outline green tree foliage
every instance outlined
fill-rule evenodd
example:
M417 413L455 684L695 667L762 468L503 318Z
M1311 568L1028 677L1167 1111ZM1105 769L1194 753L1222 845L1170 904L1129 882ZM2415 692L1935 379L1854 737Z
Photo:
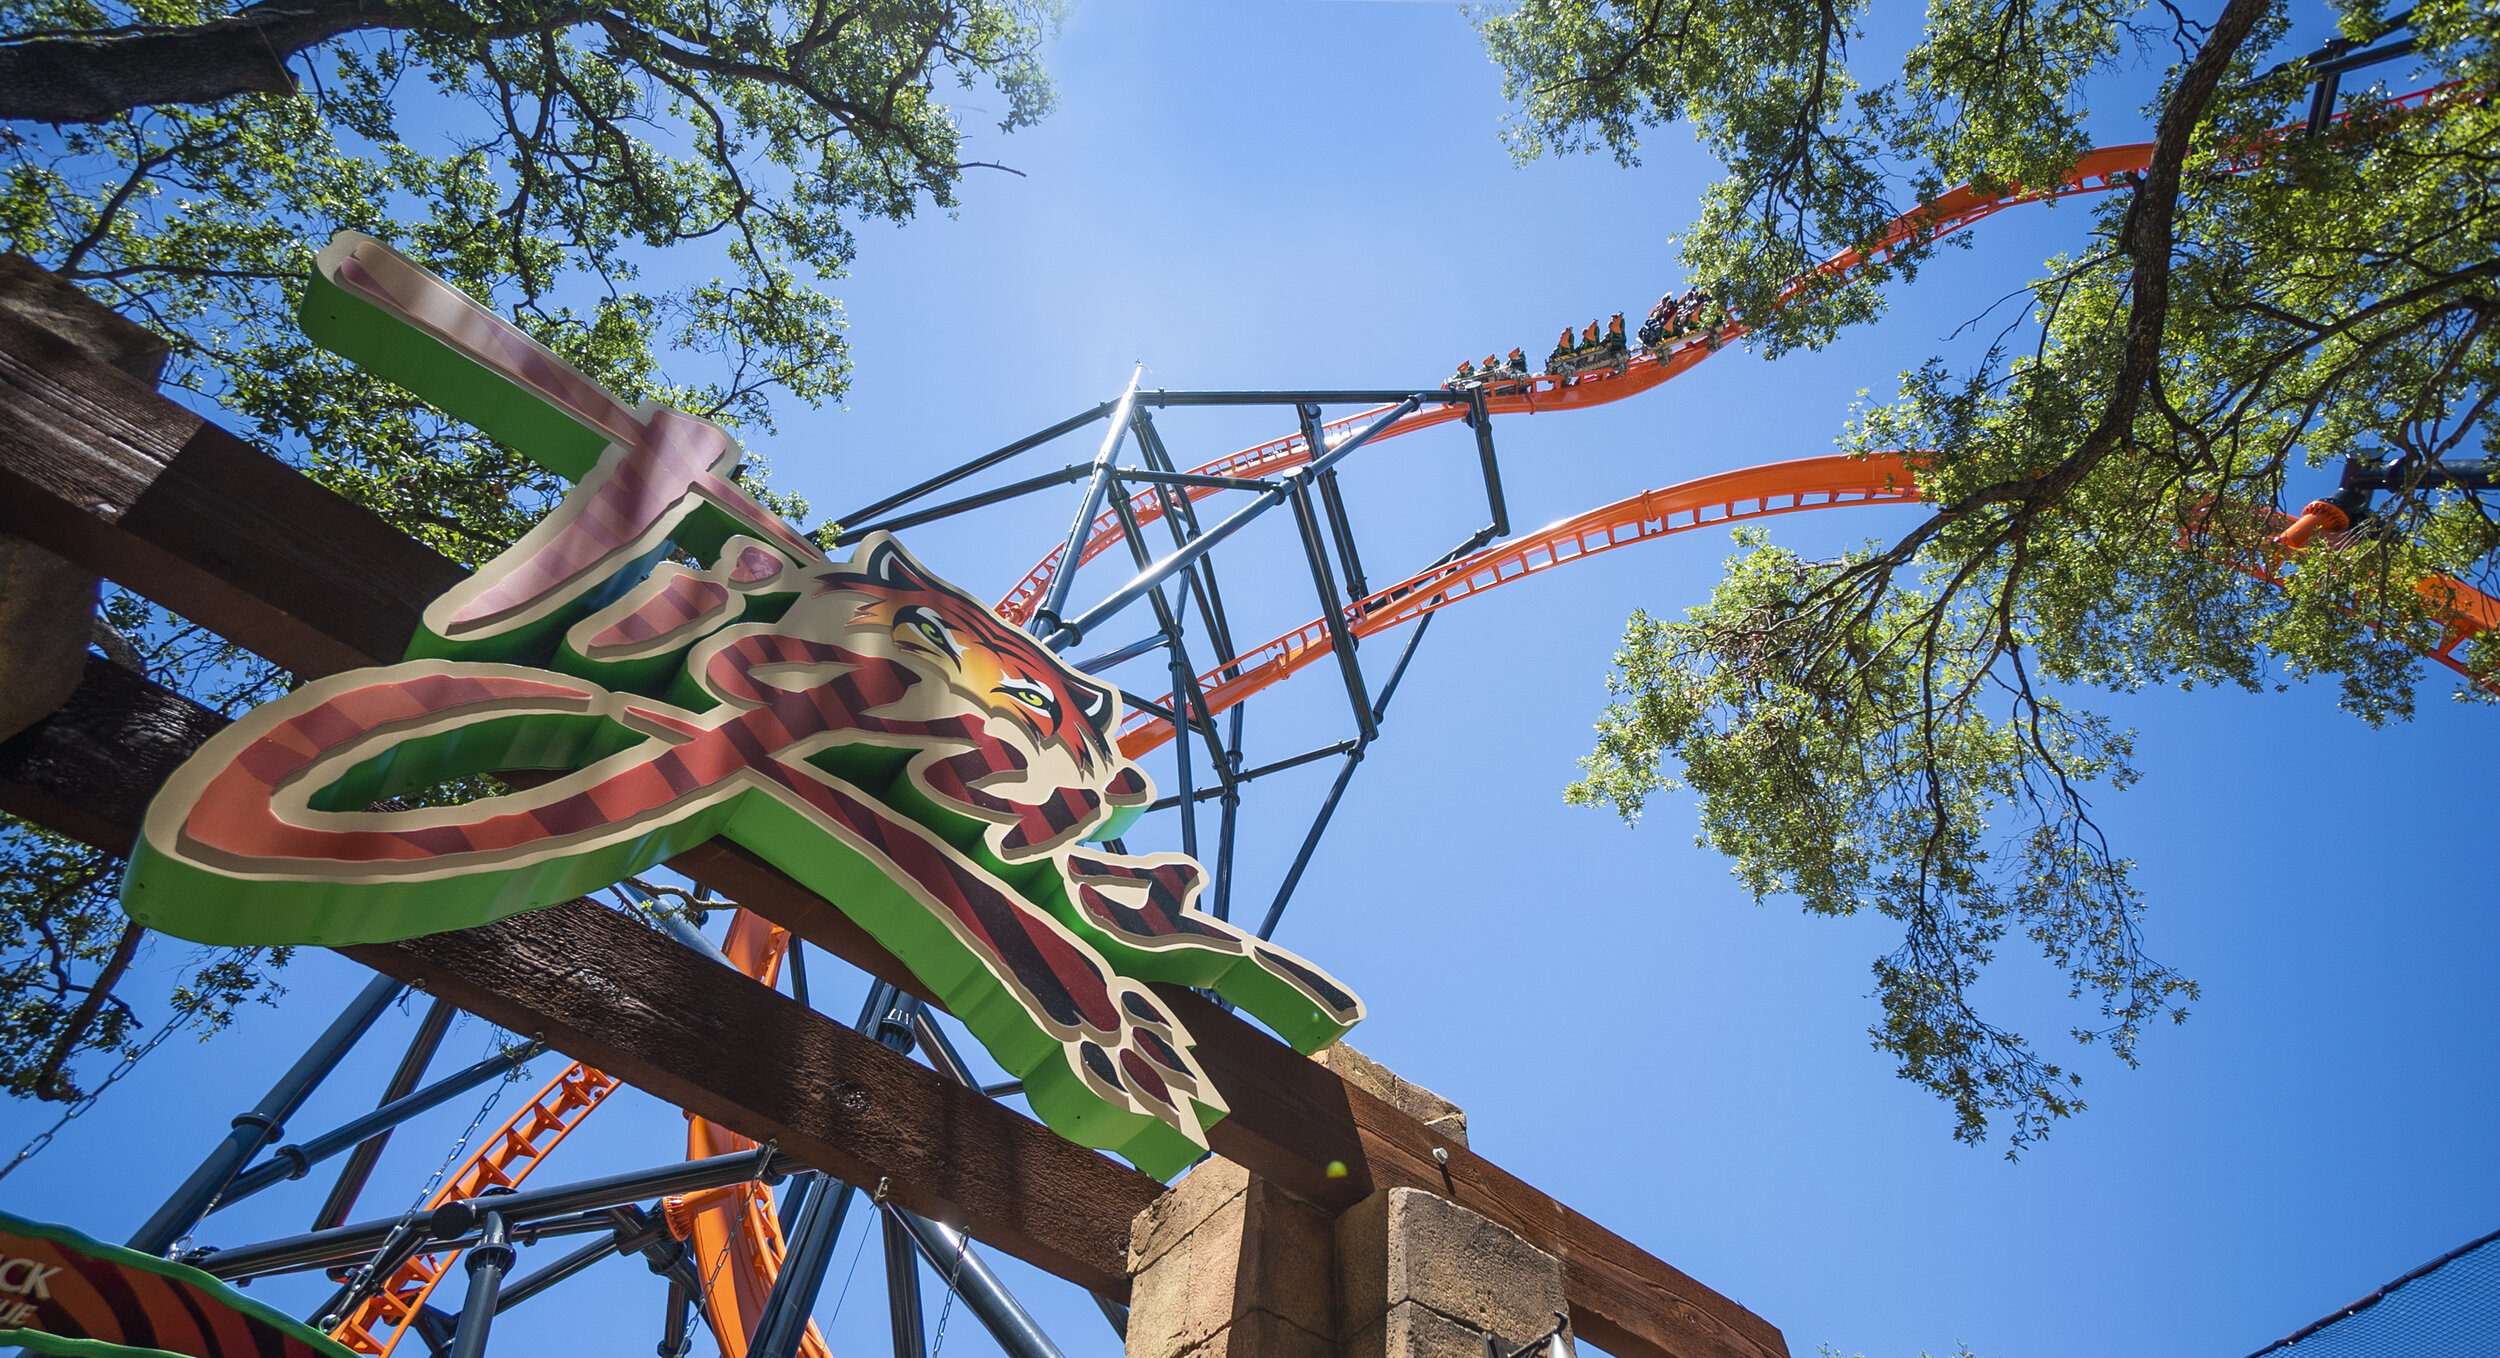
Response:
M629 400L655 399L751 435L770 430L776 400L838 397L849 374L839 303L824 290L853 259L855 222L954 207L966 135L946 99L984 90L1002 131L1034 123L1052 102L1033 52L1055 17L1048 0L885 0L849 7L784 6L769 0L635 0L614 4L348 0L0 0L0 248L28 255L173 341L167 387L457 561L479 564L522 534L564 487L531 463L310 346L291 319L313 253L340 228L367 231L424 262ZM17 1093L74 1098L77 1053L129 1045L133 1012L110 988L130 959L107 859L16 822L0 830L0 1084ZM115 595L106 610L152 677L230 713L280 692L290 677L133 598ZM278 957L204 955L177 999L214 1023L264 986ZM750 464L748 483L802 522L806 505L768 493Z
M1853 277L1790 281L1948 186L2056 183L2087 145L2082 116L2094 95L2158 77L2150 167L2094 209L2088 240L2031 285L2032 325L1964 373L1930 361L1841 434L1846 449L1911 452L1927 517L1898 540L1834 561L1806 561L1748 535L1713 598L1678 621L1633 618L1585 777L1568 796L1631 816L1679 780L1699 795L1703 835L1758 897L1792 895L1816 914L1876 912L1902 923L1902 945L1875 963L1875 1045L1953 1107L1957 1137L1977 1144L2001 1127L2014 1152L2081 1108L2078 1076L1975 1008L1972 990L2011 929L2037 948L2099 1017L2072 1032L2132 1063L2145 1025L2183 1016L2196 988L2142 949L2143 900L2091 817L2091 790L2131 782L2129 734L2072 703L2078 691L2164 684L2263 687L2278 673L2336 678L2346 707L2373 723L2408 716L2440 627L2443 578L2500 594L2492 503L2455 486L2490 469L2500 296L2500 64L2488 5L2436 0L2410 12L2418 57L2345 78L2340 122L2306 133L2312 74L2286 46L2287 10L2271 0L2229 0L2209 17L2164 4L2077 5L2063 0L1930 0L1923 34L1898 66L1862 80L1847 61L1866 7L1846 0L1531 0L1481 25L1519 108L1509 135L1520 156L1603 149L1634 164L1642 131L1682 120L1726 166L1680 245L1688 267L1775 355L1880 316L1886 284L1913 278L1939 242L1931 236ZM2323 536L2295 558L2266 543L2278 520L2348 463L2393 479L2347 533ZM2364 80L2419 64L2447 87L2425 107L2397 108ZM2500 685L2500 651L2487 635L2462 648L2468 702ZM2347 51L2384 38L2394 25L2366 0L2348 0L2339 17Z

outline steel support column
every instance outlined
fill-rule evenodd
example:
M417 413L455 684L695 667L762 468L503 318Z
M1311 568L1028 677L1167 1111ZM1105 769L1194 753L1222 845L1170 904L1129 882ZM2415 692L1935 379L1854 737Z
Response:
M1323 615L1362 740L1368 742L1378 733L1356 654L1356 643L1346 623L1344 608L1339 598L1305 477L1293 477L1291 497L1306 556L1323 611Z
M1143 370L1142 363L1134 370L1127 388L1114 407L1111 422L1091 470L1091 478L1076 517L1040 603L1029 624L1029 631L1047 637L1060 627L1060 611L1080 566L1093 524L1107 490L1112 486L1116 455L1129 430L1129 419Z
M235 1116L229 1135L128 1242L128 1247L149 1255L163 1255L205 1215L241 1169L259 1149L282 1134L284 1124L400 992L401 984L392 978L376 976L251 1111Z
M300 1145L280 1146L271 1159L235 1177L210 1210L219 1211L278 1183L304 1177L310 1167L370 1138L379 1140L400 1123L469 1090L515 1071L547 1050L544 1044L533 1040L513 1050L481 1061L424 1089L401 1096L367 1114Z
M1277 482L1268 492L1151 566L1080 617L1061 623L1055 631L1036 631L1052 649L1061 651L1175 572L1180 571L1289 496L1294 477ZM1331 467L1387 429L1421 402L1414 396L1303 469L1312 475Z
M965 1236L952 1228L898 1208L889 1207L890 1221L899 1222L939 1274L958 1294L1010 1358L1064 1358L1059 1349L1016 1299Z
M1349 604L1368 594L1334 468L1319 472L1315 479L1339 560L1346 574L1346 597ZM1312 403L1296 407L1306 446L1314 461L1325 449L1325 434L1320 420L1321 408Z
M761 1309L749 1350L750 1358L795 1358L856 1187L820 1176L807 1195L787 1243L782 1266ZM900 1053L912 1046L911 1020L918 1003L881 980L872 986L855 1027Z
M385 1107L415 1091L458 1010L447 1001L438 998L433 1000L376 1107ZM312 1229L323 1229L345 1222L391 1135L389 1127L384 1127L356 1146L312 1222Z
M482 1358L486 1348L502 1277L516 1259L503 1219L493 1211L484 1213L484 1238L466 1254L469 1285L458 1326L454 1332L450 1358Z
M1467 421L1473 428L1492 521L1491 536L1500 537L1509 533L1506 503L1493 441L1491 419L1484 388L1473 388Z
M910 1231L903 1222L900 1209L886 1203L881 1216L884 1257L887 1280L891 1339L894 1358L926 1358L926 1345L918 1266L918 1256Z

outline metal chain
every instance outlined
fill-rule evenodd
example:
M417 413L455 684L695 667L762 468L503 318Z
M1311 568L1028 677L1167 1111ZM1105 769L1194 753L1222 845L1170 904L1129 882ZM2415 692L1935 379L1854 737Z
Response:
M400 1231L410 1226L501 1097L505 1089L518 1082L527 1068L517 1067L507 1078L494 1082L465 1131L456 1139L435 1171L419 1189L385 1247L366 1259L349 1279L336 1312L312 1318L316 1328L334 1332L363 1302L378 1262L387 1256Z
M18 1167L45 1149L65 1126L91 1108L107 1089L134 1068L137 1063L195 1017L192 1013L177 1011L146 1043L126 1054L121 1062L90 1092L80 1098L49 1128L35 1136L6 1166L0 1166L0 1179L4 1179Z
M949 1270L947 1294L942 1307L940 1320L933 1341L929 1358L937 1358L942 1351L952 1306L956 1296L965 1253L970 1243L969 1234L959 1234L958 1248L953 1267Z

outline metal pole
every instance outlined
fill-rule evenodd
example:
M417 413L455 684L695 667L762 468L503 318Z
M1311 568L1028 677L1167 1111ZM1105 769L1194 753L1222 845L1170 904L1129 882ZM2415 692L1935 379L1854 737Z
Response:
M1211 559L1193 564L1186 573L1191 593L1195 597L1210 638L1220 658L1236 655ZM1201 530L1192 502L1186 493L1178 494L1159 484L1155 489L1175 548L1182 546ZM1149 462L1166 472L1176 471L1176 465L1162 442L1148 412L1140 408L1132 418L1142 448L1147 454ZM1238 677L1237 666L1227 670L1227 677Z
M883 1243L888 1290L891 1335L894 1358L925 1358L924 1318L919 1283L918 1262L912 1237L900 1218L900 1209L887 1203L882 1217Z
M377 1106L387 1106L414 1091L435 1055L457 1009L448 1000L434 999ZM357 1145L311 1224L316 1231L345 1222L391 1135L387 1127Z
M1059 470L943 503L925 510L846 530L833 540L836 547L856 543L875 531L897 532L1084 478L1091 471L1090 464L1073 464Z
M1205 740L1209 757L1219 782L1229 785L1232 776L1190 663L1182 614L1164 598L1159 587L1149 593L1158 625L1166 643L1168 671L1178 715ZM1151 561L1139 520L1127 498L1125 485L1115 477L1113 487L1115 508L1136 565L1142 569ZM1191 790L1192 776L1187 736L1176 730L1177 779L1185 795ZM1182 805L1183 852L1196 858L1197 831L1193 801L1185 798Z
M1468 421L1473 427L1492 520L1492 535L1505 537L1509 531L1505 498L1496 457L1486 396L1482 387L1472 389Z
M803 1005L812 1008L804 962L804 942L794 935L790 939L785 956L793 998Z
M495 1306L497 1314L512 1308L615 1254L618 1249L618 1236L613 1232L606 1237L592 1242L535 1271L500 1291Z
M273 1153L271 1159L235 1177L211 1209L217 1212L280 1182L304 1177L311 1167L376 1134L387 1136L389 1129L460 1094L520 1068L547 1050L543 1043L531 1041L507 1053L488 1058L419 1091L403 1095L369 1113L301 1145L282 1146Z
M722 966L737 970L736 964L691 921L683 916L671 913L662 915L659 921L661 929L686 947Z
M1326 746L1318 747L1237 774L1237 781L1244 784L1309 763L1345 754L1359 742L1357 738L1347 738ZM1178 798L1168 796L1150 804L1148 811L1167 809L1177 804ZM1194 796L1201 801L1222 795L1220 789L1211 787L1195 792Z
M1284 911L1332 817L1338 803L1363 757L1368 741L1363 741L1349 752L1258 931L1261 940L1271 939Z
M686 1358L693 1346L692 1321L693 1296L683 1283L671 1279L664 1315L663 1337L656 1349L661 1358Z
M935 1269L962 1297L1009 1358L1064 1358L1060 1350L1016 1299L965 1236L955 1229L891 1206L891 1220L899 1221Z
M928 1257L941 1274L957 1273L958 1282L976 1276L971 1268L956 1272L953 1261L959 1257L977 1268L983 1300L973 1300L972 1291L964 1290L985 1326L1009 1353L1027 1358L1049 1358L1059 1351L958 1232L900 1209L895 1209L926 1255L930 1238L943 1241L949 1258ZM1015 1089L980 1085L945 1033L921 1006L914 1012L914 1026L921 1045L936 1069L958 1083L994 1095L1021 1089L1021 1082L1009 1082ZM1112 1322L1124 1334L1127 1308L1092 1293L1108 1318L1117 1306L1119 1317Z
M798 1166L791 1157L756 1149L521 1193L457 1200L418 1216L421 1231L435 1240L452 1240L469 1232L481 1214L490 1209L519 1226L567 1213L598 1210L652 1197L691 1192L745 1181L774 1182ZM374 1220L235 1248L189 1252L182 1261L222 1279L242 1278L361 1257L383 1246L398 1230L403 1218Z
M1323 803L1258 931L1260 939L1271 939L1280 919L1370 742L1368 736L1355 743ZM1413 656L1433 615L1427 614L1410 637L1376 705L1369 711L1375 723L1385 717L1386 709Z
M1204 556L1208 551L1289 496L1293 480L1288 478L1210 529L1156 563L1077 619L1061 623L1055 632L1036 631L1053 650L1063 649L1127 606L1166 577ZM1328 469L1395 423L1420 403L1412 396L1371 425L1312 462L1307 470L1312 474Z
M1233 865L1240 794L1242 748L1243 706L1237 702L1230 710L1230 745L1223 755L1229 775L1223 781L1219 835L1219 850L1215 873L1213 913L1217 919L1229 921Z
M845 516L838 522L854 524L902 505L987 469L1024 451L1055 439L1109 413L1114 404L1106 402L1037 433L1018 440L998 450L967 462Z
M1347 575L1347 601L1352 602L1368 594L1352 538L1350 522L1346 517L1333 469L1319 474L1317 479L1322 503L1327 512L1334 543ZM1297 408L1307 450L1315 460L1325 450L1325 435L1320 420L1320 407L1306 403Z
M1344 608L1336 596L1336 588L1307 486L1302 478L1294 478L1292 493L1294 513L1323 612L1323 616L1363 741L1376 737L1376 726L1356 653L1356 643L1345 621Z
M484 1214L484 1239L468 1252L466 1263L469 1276L469 1287L451 1349L451 1358L483 1358L503 1276L517 1257L508 1239L505 1223L499 1214L489 1211Z
M1070 590L1101 503L1114 478L1112 474L1118 449L1129 431L1129 416L1134 404L1144 365L1139 364L1115 407L1111 423L1093 465L1088 488L1042 600L1029 627L1037 635L1048 635L1059 627L1059 611Z
M792 1236L800 1209L818 1185L819 1175L812 1170L793 1175L780 1190L777 1211L777 1219L785 1241Z
M255 1152L282 1134L283 1124L400 992L400 981L376 976L253 1109L232 1119L233 1130L128 1242L129 1249L161 1257L196 1225Z

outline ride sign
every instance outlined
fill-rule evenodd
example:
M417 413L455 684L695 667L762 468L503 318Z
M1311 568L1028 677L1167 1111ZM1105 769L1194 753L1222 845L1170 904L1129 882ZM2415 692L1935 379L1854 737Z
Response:
M75 1230L0 1213L0 1345L43 1354L161 1358L350 1358L350 1349L194 1268L95 1240Z
M404 663L325 677L243 717L185 763L152 804L122 888L132 918L178 936L214 944L371 944L482 924L604 887L717 835L730 837L832 902L884 944L1019 1078L1039 1118L1072 1141L1116 1152L1166 1180L1195 1160L1226 1105L1191 1055L1192 1038L1143 983L1158 980L1214 990L1308 1053L1333 1043L1363 1016L1360 1000L1318 967L1195 908L1205 873L1190 857L1103 849L1154 799L1150 781L1118 751L1119 691L1079 672L878 533L836 562L737 486L738 445L713 424L652 403L635 410L454 288L369 237L344 232L322 251L300 318L315 341L578 482L566 499L524 539L428 607ZM411 809L390 802L480 774L557 770L540 785Z

